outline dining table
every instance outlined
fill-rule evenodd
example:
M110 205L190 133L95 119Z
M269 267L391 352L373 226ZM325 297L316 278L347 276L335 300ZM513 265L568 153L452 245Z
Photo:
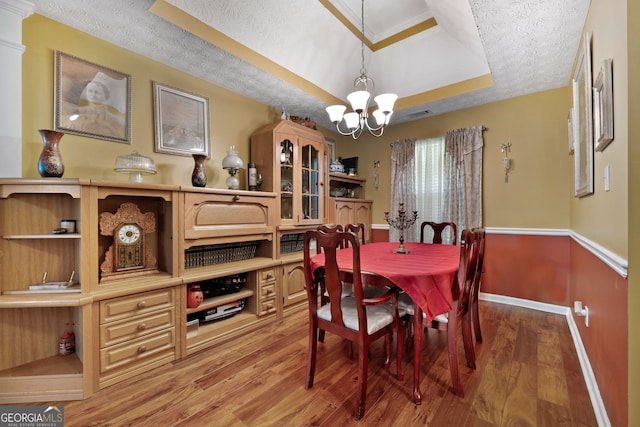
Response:
M399 247L399 242L375 242L359 245L362 284L372 286L396 286L406 293L414 301L414 340L413 344L414 356L414 374L413 395L415 404L421 404L420 377L422 353L422 339L423 317L428 322L438 315L449 312L453 306L452 285L459 266L460 247L455 245L403 242L409 253L397 253L393 251ZM338 266L345 279L353 272L352 247L338 250L336 255ZM313 256L310 262L313 270L324 266L324 253Z

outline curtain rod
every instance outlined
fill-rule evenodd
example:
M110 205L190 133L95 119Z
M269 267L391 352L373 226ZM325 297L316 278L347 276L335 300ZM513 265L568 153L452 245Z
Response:
M484 126L482 126L481 129L484 133L484 131L488 131L490 129ZM390 142L390 147L393 147L395 142L397 142L399 141L395 141L391 143Z

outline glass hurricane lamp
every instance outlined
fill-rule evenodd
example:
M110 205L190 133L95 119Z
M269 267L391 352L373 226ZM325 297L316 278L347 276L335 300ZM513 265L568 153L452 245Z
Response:
M238 170L243 169L243 160L239 157L235 146L230 146L229 151L228 149L227 154L222 161L222 165L223 169L227 170L230 176L226 179L226 184L229 189L233 189L235 190L239 189L240 182L236 175Z

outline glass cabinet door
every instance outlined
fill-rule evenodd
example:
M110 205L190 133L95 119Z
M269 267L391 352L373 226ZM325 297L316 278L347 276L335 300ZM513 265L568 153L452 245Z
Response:
M320 152L311 144L303 144L300 151L301 155L302 191L302 215L301 220L316 220L320 218L320 202L321 192L319 186L321 177L320 158Z
M280 181L281 219L293 219L294 213L294 190L293 167L293 143L288 139L284 139L280 144Z

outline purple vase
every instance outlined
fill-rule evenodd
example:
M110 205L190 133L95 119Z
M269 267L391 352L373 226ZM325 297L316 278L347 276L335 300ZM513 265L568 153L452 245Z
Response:
M206 174L204 168L204 162L208 156L200 154L193 154L195 164L194 169L192 175L192 182L193 186L198 187L205 187L207 182Z
M38 171L41 177L62 177L64 172L64 164L59 149L59 143L64 133L58 132L53 130L39 129L38 131L42 138L44 146L38 160Z

